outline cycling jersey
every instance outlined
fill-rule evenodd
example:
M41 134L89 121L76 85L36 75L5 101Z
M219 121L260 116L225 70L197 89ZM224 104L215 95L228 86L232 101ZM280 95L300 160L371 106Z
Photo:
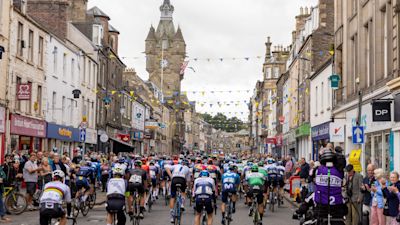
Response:
M170 169L172 176L172 178L176 178L178 177L183 178L187 180L189 179L189 172L190 172L188 167L183 165L177 164L179 165L171 165L167 167Z
M315 201L317 204L328 205L339 205L344 204L344 200L342 194L342 184L344 176L341 172L334 167L330 168L322 165L317 169L316 173L315 184L316 182L315 189ZM328 179L330 182L328 187Z
M263 174L258 172L251 172L247 175L246 179L248 183L251 187L258 186L263 186L265 182L265 178Z
M152 179L156 179L158 174L159 174L159 169L158 167L154 165L150 165L149 168L149 172L151 180Z
M285 174L285 167L283 166L279 166L275 167L277 168L277 174L279 178L283 178Z
M76 174L79 177L77 178L81 177L85 178L94 179L94 169L91 167L86 166L82 166Z
M195 180L193 188L193 196L197 198L204 199L210 198L213 196L215 189L215 184L214 179L213 179L209 177L200 177Z
M240 185L240 179L239 175L233 172L229 171L225 173L224 173L222 177L222 191L229 190L236 191L236 187L239 183Z
M208 165L207 167L207 171L208 170L210 174L210 178L217 179L219 172L220 171L218 166L212 165Z
M63 200L65 200L65 202L70 203L71 201L71 192L69 186L59 181L54 181L50 182L45 185L43 193L40 199L40 203L51 203L62 204Z
M142 185L143 186L145 181L147 180L147 174L145 170L138 168L134 168L129 171L130 174L129 183L133 183Z
M122 178L113 178L109 180L107 184L107 196L114 194L125 195L126 189L126 181Z
M206 166L203 164L196 164L193 169L194 177L194 179L197 179L199 176L200 172L206 169Z

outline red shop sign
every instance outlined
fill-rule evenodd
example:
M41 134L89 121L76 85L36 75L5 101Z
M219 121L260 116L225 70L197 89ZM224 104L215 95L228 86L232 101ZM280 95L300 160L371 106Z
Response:
M30 83L23 84L21 83L22 84L17 84L17 99L20 100L30 100L31 98L32 88L32 84Z
M283 135L278 135L274 138L276 138L276 146L282 146L283 140Z
M266 144L276 144L276 138L274 137L272 138L267 138L266 140Z
M23 135L27 136L40 137L46 137L46 122L41 120L26 117L14 114L11 115L11 119L10 130L11 134Z
M120 139L121 141L128 142L130 141L130 135L128 134L117 134L119 140Z

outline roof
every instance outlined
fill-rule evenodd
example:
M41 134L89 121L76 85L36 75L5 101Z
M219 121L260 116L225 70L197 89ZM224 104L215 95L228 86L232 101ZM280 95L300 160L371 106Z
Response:
M96 17L103 17L108 19L109 21L110 19L110 17L100 9L97 7L95 6L93 7L86 12L89 14L91 14Z
M184 40L181 29L178 25L178 27L177 31L174 37L175 40L182 40L183 41Z
M154 27L152 26L151 26L147 37L146 40L147 41L152 40L156 40L155 31Z
M120 32L111 25L109 23L109 32L117 33L120 34Z

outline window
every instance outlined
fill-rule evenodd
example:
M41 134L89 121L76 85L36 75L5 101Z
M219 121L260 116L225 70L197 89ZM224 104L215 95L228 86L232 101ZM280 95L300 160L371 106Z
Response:
M94 25L93 26L93 36L92 34L93 39L92 41L98 46L102 46L103 32L103 27L100 25L96 24Z
M16 104L15 107L17 111L20 111L21 109L21 101L16 98L16 102L15 100ZM17 85L21 83L21 79L20 77L16 77L16 83ZM16 86L16 90L17 92L17 88ZM16 96L17 98L17 94L16 92Z
M266 69L266 75L265 73L266 79L270 79L271 77L271 68L269 67L267 68Z
M51 107L52 111L52 118L53 122L55 121L55 117L56 103L56 99L57 95L56 97L56 92L53 91L52 96L52 109Z
M96 76L96 64L95 63L91 64L93 65L93 68L92 73L93 71L92 76L92 84L91 82L92 86L90 87L95 87L95 82L96 78L95 80Z
M29 114L33 113L32 112L32 103L31 105L32 99L30 99L25 101L27 102L26 106L27 107L26 110L28 111L25 111ZM32 91L33 85L32 87L32 82L28 81L28 84L31 88L31 93L32 95Z
M43 37L40 36L39 38L38 51L38 65L41 67L43 67L43 60L44 52L43 54L44 41Z
M389 68L388 55L389 50L388 47L388 19L386 11L386 9L385 7L385 11L381 12L382 17L381 18L383 30L382 28L382 42L383 56L384 57L380 58L381 62L383 65L383 76L385 79L388 75L388 66Z
M91 75L92 71L91 62L89 59L88 64L88 76L87 77L88 81L87 82L89 87L91 83ZM85 81L86 83L86 80Z
M322 82L321 85L321 96L320 94L321 102L321 112L325 111L324 110L324 104L325 106L324 102L325 104L324 97L324 82Z
M29 30L28 43L28 61L32 63L33 61L33 43L34 35L32 30Z
M75 85L75 59L71 59L71 84L74 85Z
M17 55L21 57L23 57L23 49L25 44L23 38L23 24L20 22L18 22L17 41Z
M89 124L94 124L95 121L94 120L95 113L94 115L95 112L94 107L94 102L89 103L91 104L90 109L91 107L91 120Z
M86 116L86 108L85 101L85 97L82 96L82 117L85 116Z
M86 79L86 58L84 58L83 61L83 76L82 83L85 83Z
M373 65L372 65L374 56L371 54L373 54L374 42L373 44L374 39L373 32L374 32L371 25L372 25L372 21L369 21L367 26L365 28L365 50L366 70L366 87L373 85L374 81L374 72L370 72L373 71Z
M66 116L65 112L66 100L65 96L62 96L62 108L61 106L62 114L62 119L61 117L62 124L66 125L64 124L66 124L66 120L65 116Z
M40 115L41 115L42 111L42 86L38 85L37 95L36 99L37 109L37 114Z
M279 67L274 67L274 78L278 78L279 76Z
M358 10L358 1L360 0L351 0L352 7L351 5L352 13L352 15L356 14Z
M358 84L357 80L358 78L358 36L356 33L351 39L351 79L349 79L349 81L352 86L349 85L350 89L349 93L352 94L356 93L356 88Z
M66 76L67 68L66 70L67 66L67 55L65 52L63 55L63 80L66 81Z
M70 104L69 115L69 119L71 122L74 121L73 115L74 101L73 99L70 99Z
M58 49L59 48L55 47L53 49L53 68L54 76L57 76L57 70L58 62L57 64L58 59L57 54L58 56Z

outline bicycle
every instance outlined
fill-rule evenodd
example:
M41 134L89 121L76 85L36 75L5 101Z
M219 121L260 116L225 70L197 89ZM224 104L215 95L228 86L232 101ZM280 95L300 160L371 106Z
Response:
M202 217L202 221L201 224L204 225L208 225L208 216L205 206L203 206L202 214L201 219Z
M273 187L272 190L271 189L269 199L270 201L269 208L271 212L274 212L275 211L276 197L275 189Z
M94 208L97 196L96 192L94 189L93 193L88 195L88 203L89 209L93 209Z
M233 207L232 199L231 199L233 195L232 193L228 193L228 201L225 208L226 208L225 221L225 225L229 225L232 221Z
M74 198L74 199L72 202L72 216L75 218L77 218L79 214L79 212L81 212L83 216L87 216L88 213L90 209L89 204L88 198L84 201L85 192L84 189L82 189L78 191L78 196Z
M19 215L23 213L26 210L27 206L27 202L25 196L19 192L18 186L15 184L7 188L6 186L4 189L4 195L5 197L4 202L7 213L8 212L13 215Z
M140 225L140 221L141 219L139 215L140 213L140 202L141 198L136 189L133 194L133 214L131 215L130 216L132 223L132 225Z
M181 223L181 219L182 213L181 209L182 203L181 188L181 184L176 184L177 189L176 198L174 209L174 224L176 225L180 225Z
M252 199L253 199L253 201L251 205L251 209L253 216L252 214L253 218L253 223L254 225L258 225L262 224L261 220L261 216L259 211L258 210L257 196L254 195Z
M59 225L59 220L61 219L50 219L48 224L51 225ZM77 225L77 223L76 218L71 217L67 217L67 220L72 220L72 225Z
M166 206L169 205L170 195L170 188L169 181L166 181L165 184L166 191L165 196L165 204Z
M149 194L147 201L148 210L149 214L151 211L154 199L153 198L153 187L150 187Z

